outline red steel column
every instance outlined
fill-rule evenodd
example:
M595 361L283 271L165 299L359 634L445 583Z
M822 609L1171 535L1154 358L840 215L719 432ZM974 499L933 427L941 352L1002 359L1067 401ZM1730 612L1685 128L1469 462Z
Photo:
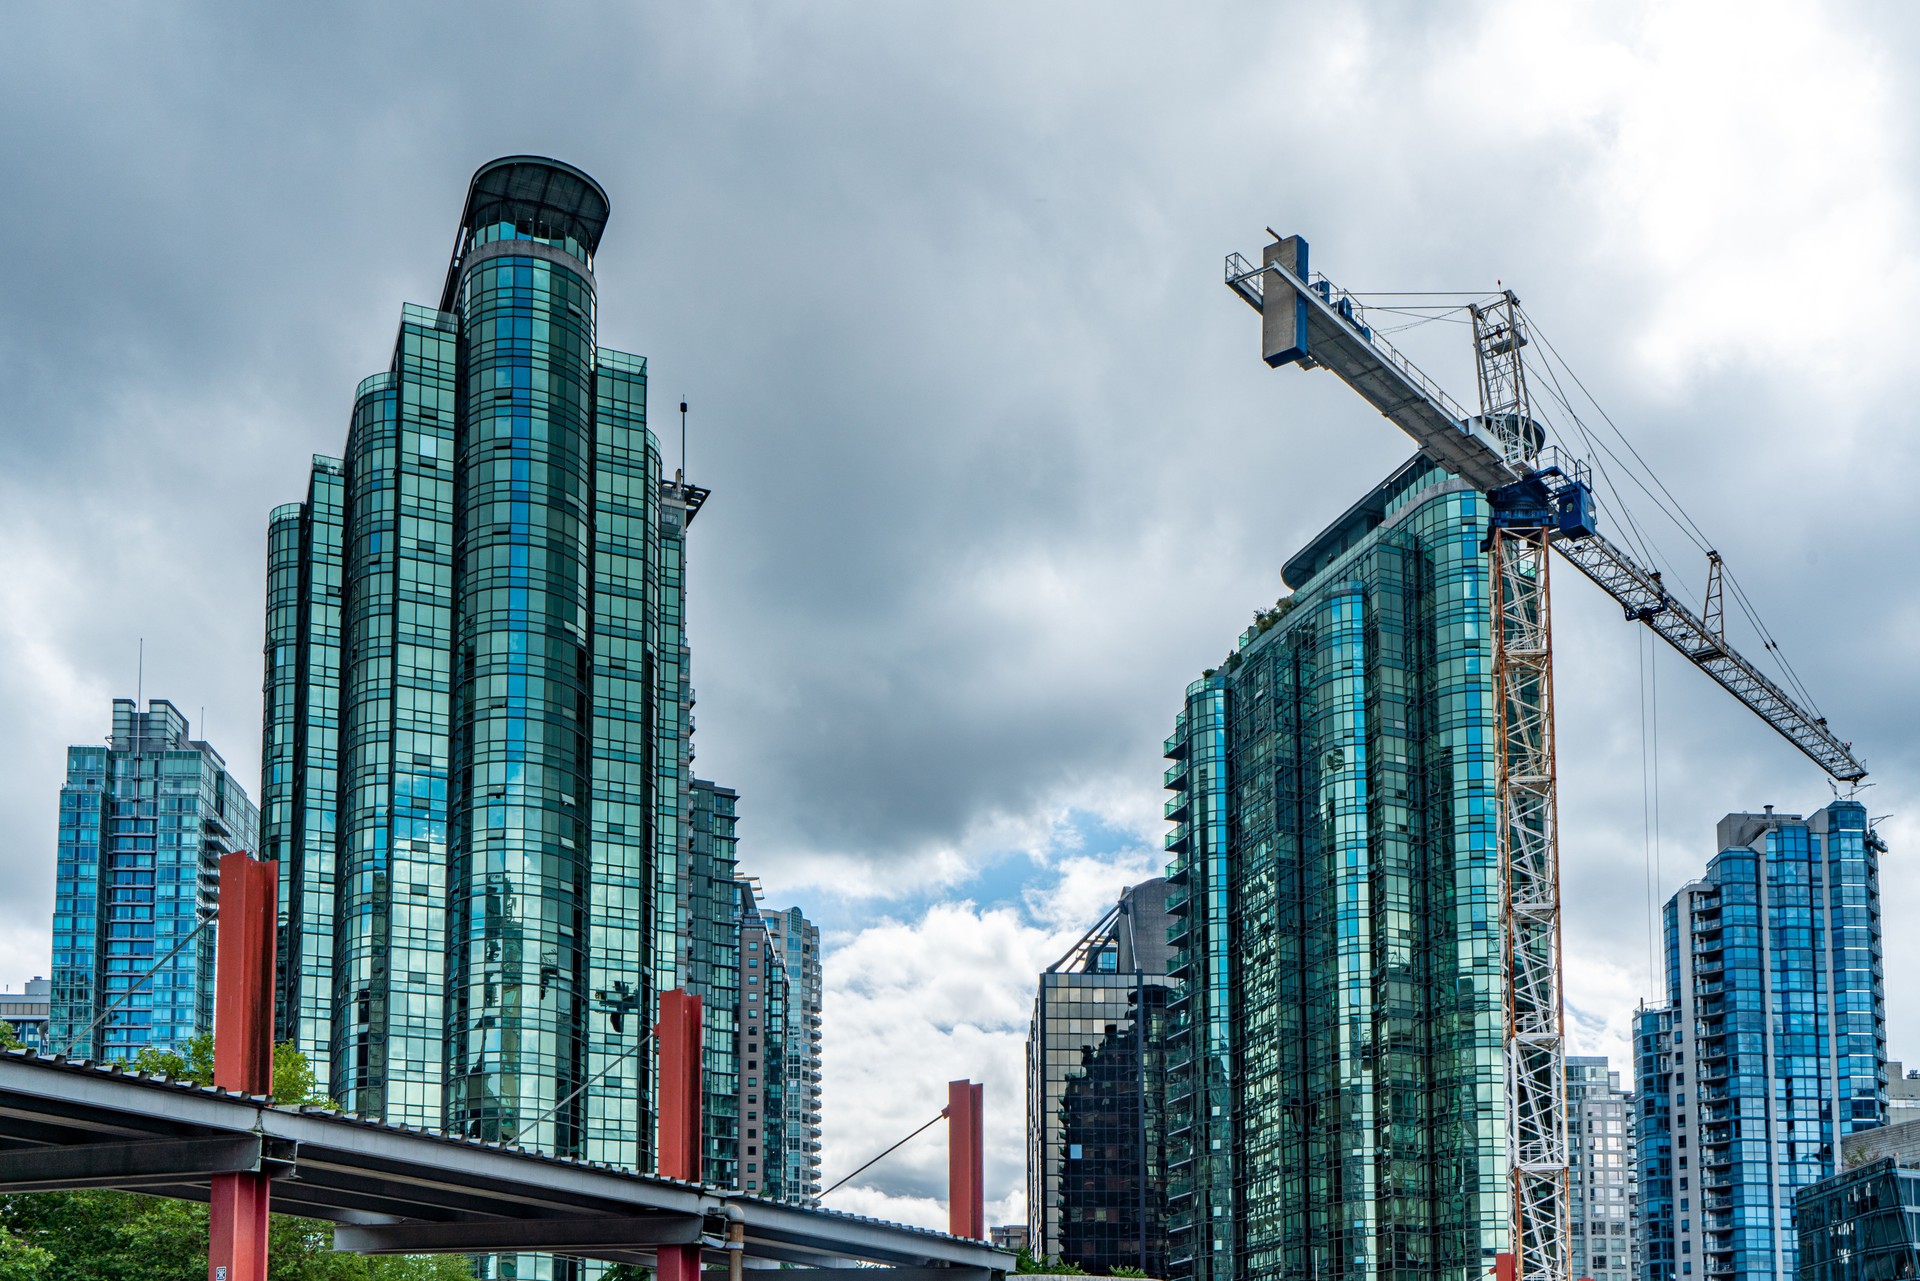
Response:
M660 1176L696 1183L701 1180L702 1080L702 1002L700 996L677 989L661 994L656 1032L659 1073L657 1144L657 1171ZM701 1251L699 1244L658 1247L656 1281L700 1281Z
M214 1084L237 1093L264 1095L272 1091L271 1038L277 904L277 864L236 851L221 857L217 941ZM209 1281L267 1281L269 1185L265 1172L240 1172L213 1176L210 1217Z
M949 1101L946 1114L949 1123L950 1235L979 1240L987 1240L984 1219L983 1144L982 1104L983 1085L965 1080L949 1082Z

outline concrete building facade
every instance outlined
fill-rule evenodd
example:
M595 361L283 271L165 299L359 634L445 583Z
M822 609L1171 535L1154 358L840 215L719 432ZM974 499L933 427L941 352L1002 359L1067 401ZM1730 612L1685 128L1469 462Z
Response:
M823 1079L822 1065L824 977L819 929L795 906L762 914L775 950L781 954L789 987L783 1035L785 1137L784 1150L786 1166L782 1181L786 1199L798 1204L817 1205L821 1191L821 1134Z
M1621 1088L1619 1072L1611 1069L1605 1056L1568 1056L1565 1062L1570 1161L1569 1233L1573 1275L1593 1281L1631 1281L1633 1242L1632 1223L1636 1180L1631 1092Z

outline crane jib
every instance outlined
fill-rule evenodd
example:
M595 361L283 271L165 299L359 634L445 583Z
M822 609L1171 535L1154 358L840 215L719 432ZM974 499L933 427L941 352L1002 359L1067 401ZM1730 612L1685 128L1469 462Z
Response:
M1289 363L1332 371L1410 437L1430 459L1492 496L1528 481L1535 469L1527 464L1528 445L1479 415L1471 414L1371 328L1350 295L1309 274L1307 241L1295 234L1267 245L1258 268L1238 253L1227 256L1226 285L1262 315L1262 357L1271 367ZM1496 508L1493 520L1508 528L1553 528L1557 550L1620 604L1628 618L1644 622L1835 779L1852 783L1866 777L1866 768L1817 714L1802 706L1657 585L1659 577L1596 533L1590 491L1586 489L1582 511L1516 501L1505 515ZM1494 331L1485 354L1506 357L1529 340L1518 328ZM1575 460L1563 472L1585 468Z

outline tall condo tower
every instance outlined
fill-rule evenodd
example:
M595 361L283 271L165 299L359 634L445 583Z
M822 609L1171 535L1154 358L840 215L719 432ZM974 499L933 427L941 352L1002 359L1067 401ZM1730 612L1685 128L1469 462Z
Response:
M1569 1205L1571 1225L1570 1242L1574 1276L1594 1281L1632 1281L1634 1181L1633 1095L1621 1088L1619 1073L1611 1069L1605 1056L1567 1056L1564 1067L1571 1160Z
M610 212L607 195L589 176L559 161L519 155L485 164L472 178L438 306L404 306L389 368L359 384L343 457L315 457L306 501L274 510L269 532L262 853L281 859L283 920L277 1032L307 1051L323 1091L357 1114L634 1168L652 1164L651 1025L657 991L680 982L679 914L691 752L682 603L685 528L707 492L662 474L659 445L647 425L645 359L598 346L594 257Z
M1683 886L1665 906L1666 1010L1642 1010L1635 1022L1642 1062L1640 1184L1646 1211L1646 1273L1656 1278L1729 1277L1741 1280L1795 1276L1798 1246L1794 1223L1795 1194L1842 1169L1842 1139L1886 1123L1886 1043L1878 862L1885 847L1858 801L1842 798L1807 817L1772 812L1728 814L1717 827L1717 852L1702 878Z
M1486 498L1470 485L1416 455L1283 566L1292 594L1259 614L1221 666L1192 683L1167 744L1175 996L1169 1055L1171 1274L1200 1281L1367 1281L1390 1277L1477 1281L1509 1245L1498 867L1493 823L1494 725L1487 618Z
M174 1049L195 1034L212 1031L215 931L207 925L217 904L219 860L225 853L254 848L258 812L210 744L191 738L187 719L168 701L152 699L142 711L133 699L114 699L112 732L104 744L71 746L60 799L51 981L44 1051L98 1059L130 1059L143 1048Z
M822 1047L823 971L819 929L797 906L765 912L763 917L775 950L781 955L789 988L782 1033L784 1070L784 1157L786 1165L781 1180L784 1199L797 1204L817 1205L821 1193Z

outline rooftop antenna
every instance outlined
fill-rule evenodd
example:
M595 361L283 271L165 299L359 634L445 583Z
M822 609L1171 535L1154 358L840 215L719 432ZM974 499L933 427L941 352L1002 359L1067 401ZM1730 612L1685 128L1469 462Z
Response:
M681 450L680 465L675 476L677 481L684 483L687 452L687 422L688 406L687 401L683 397L679 403L679 410L681 418Z

